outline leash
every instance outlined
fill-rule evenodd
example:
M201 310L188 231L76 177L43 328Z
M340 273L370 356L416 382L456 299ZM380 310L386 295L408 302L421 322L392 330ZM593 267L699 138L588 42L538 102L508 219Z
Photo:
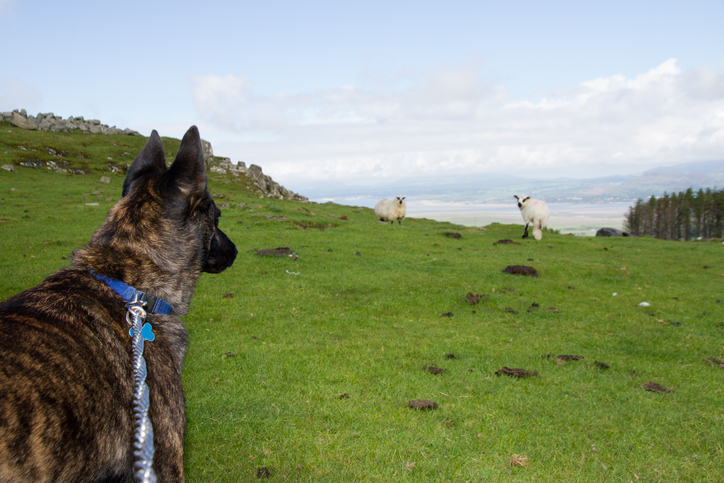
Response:
M139 300L125 304L127 309L126 320L131 326L133 361L134 393L133 402L134 422L135 430L133 447L135 460L134 465L134 474L137 481L143 483L156 483L157 479L152 466L154 452L153 437L153 428L148 414L149 404L149 391L146 382L147 371L145 360L143 356L144 341L143 326L147 314ZM151 324L145 324L148 328Z
M153 437L153 428L148 413L150 401L149 396L149 391L146 381L147 372L145 360L143 356L144 340L153 341L155 337L150 323L145 323L147 312L144 307L150 307L150 313L171 314L172 306L158 297L144 293L120 281L108 278L91 270L90 273L107 284L126 301L126 320L131 327L129 332L132 338L132 342L134 390L133 402L134 424L134 476L137 481L143 483L156 483L157 479L152 464L154 452Z

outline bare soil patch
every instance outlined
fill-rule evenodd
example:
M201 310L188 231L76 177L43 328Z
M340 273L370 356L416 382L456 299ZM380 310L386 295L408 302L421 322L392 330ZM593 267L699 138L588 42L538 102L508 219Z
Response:
M538 372L534 370L532 371L526 370L519 368L510 368L504 366L503 368L495 372L496 375L507 375L513 377L522 378L536 376L538 375Z
M639 386L648 391L662 393L668 393L673 391L669 389L668 389L661 385L657 383L651 382L647 383Z
M516 242L510 239L502 239L492 244L495 246L500 245L518 245L521 243L517 242Z
M512 265L505 268L502 272L515 275L522 275L526 276L539 277L538 273L536 269L532 267L519 265Z
M408 404L411 409L422 410L426 410L437 409L439 405L435 402L430 400L410 400Z
M483 296L481 294L477 293L478 294L473 294L472 292L468 292L465 297L465 299L469 304L473 305L477 304L480 301Z

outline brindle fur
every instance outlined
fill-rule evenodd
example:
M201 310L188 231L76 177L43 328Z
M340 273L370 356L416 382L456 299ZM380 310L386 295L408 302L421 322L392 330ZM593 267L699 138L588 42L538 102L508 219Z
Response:
M173 315L148 314L156 339L144 345L150 400L149 414L153 425L155 452L153 467L160 482L183 482L183 448L185 425L185 404L180 374L187 345L187 331L177 316L186 314L200 272L218 273L233 264L237 248L218 227L219 212L207 190L202 147L196 126L186 132L174 163L167 169L162 143L155 130L130 168L123 186L123 197L112 209L87 246L74 253L71 266L54 273L38 285L0 304L0 482L76 482L125 481L132 478L133 390L131 341L124 300L88 270L122 281L144 292L161 297L173 306Z

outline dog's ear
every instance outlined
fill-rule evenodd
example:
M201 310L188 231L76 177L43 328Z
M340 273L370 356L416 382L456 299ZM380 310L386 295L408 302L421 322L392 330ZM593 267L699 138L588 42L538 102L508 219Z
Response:
M513 195L513 197L517 199L518 201L519 199L518 195Z
M129 192L134 182L145 175L164 172L167 168L166 166L164 150L162 142L156 130L153 130L145 146L134 160L128 171L123 184L122 195L124 198Z
M182 139L176 158L169 169L169 174L172 180L185 192L202 191L206 191L206 184L207 180L206 176L203 149L199 132L196 126L191 126Z

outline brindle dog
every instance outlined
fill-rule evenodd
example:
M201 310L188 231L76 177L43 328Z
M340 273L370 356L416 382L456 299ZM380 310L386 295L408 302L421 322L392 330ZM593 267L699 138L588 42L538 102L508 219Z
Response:
M151 323L156 340L146 342L144 353L150 397L149 416L153 426L155 451L153 466L159 482L183 482L183 451L185 424L185 405L180 373L187 345L187 331L177 316L186 315L200 272L218 273L233 265L238 249L218 227L220 213L208 191L202 147L197 127L193 126L185 135L173 164L167 168L162 142L156 130L134 161L123 184L122 199L116 203L87 246L73 253L72 266L54 273L38 285L0 304L0 482L76 482L125 481L133 477L133 390L132 349L126 305L117 284L144 292L153 304L160 299L158 314L149 303L146 322Z

